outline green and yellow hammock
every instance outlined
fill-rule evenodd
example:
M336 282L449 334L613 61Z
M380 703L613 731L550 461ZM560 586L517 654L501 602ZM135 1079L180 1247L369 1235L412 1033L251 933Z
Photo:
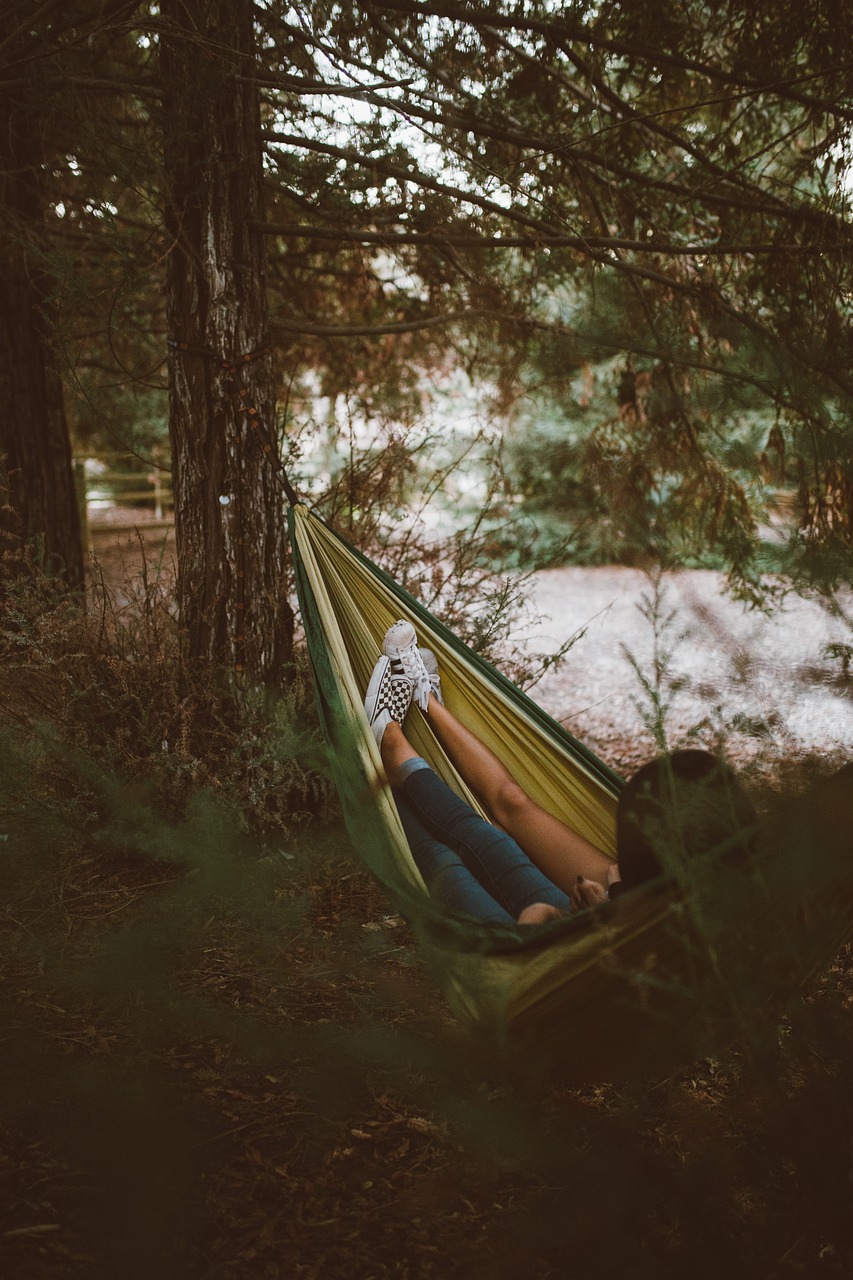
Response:
M785 912L800 926L796 897L807 880L802 867L759 894L744 908L743 872L725 864L707 867L707 893L691 882L691 902L678 887L637 890L610 907L536 929L501 926L450 916L432 904L410 853L363 708L363 695L387 628L398 618L407 618L439 659L445 703L490 747L533 799L612 855L615 807L622 781L613 772L501 674L477 656L389 576L299 503L289 514L297 589L323 728L349 832L359 853L415 928L428 965L457 1017L498 1053L558 1074L568 1082L611 1080L663 1070L713 1049L723 1024L730 1037L738 1021L806 979L831 958L853 923L849 905L818 930L798 929L804 943L768 955L769 940L792 931ZM429 728L428 720L414 708L406 732L417 749L455 790L478 806ZM732 1000L733 967L721 953L738 938L737 1001Z

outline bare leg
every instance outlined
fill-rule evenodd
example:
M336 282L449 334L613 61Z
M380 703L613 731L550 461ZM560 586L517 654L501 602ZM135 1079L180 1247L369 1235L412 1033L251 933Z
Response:
M486 807L495 822L512 836L530 858L549 879L568 894L576 886L579 875L606 885L608 869L612 866L612 860L588 840L546 811L528 796L490 749L486 746L444 706L432 695L429 704L429 720L439 739L465 780Z
M388 779L392 786L399 785L400 780L398 774L399 766L406 760L416 758L419 754L411 745L406 738L402 726L393 720L385 730L382 738L380 750L382 759Z
M403 729L398 723L392 721L383 733L380 749L383 762L391 786L398 785L400 781L399 770L402 763L419 755L406 738ZM566 914L557 907L547 903L537 902L529 905L522 910L518 917L518 924L541 924Z

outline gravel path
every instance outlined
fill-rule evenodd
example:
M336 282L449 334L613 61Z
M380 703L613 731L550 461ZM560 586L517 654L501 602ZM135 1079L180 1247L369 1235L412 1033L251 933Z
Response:
M724 592L722 575L707 571L689 570L664 576L660 614L669 621L664 632L665 646L672 650L670 676L676 683L666 724L669 744L676 745L703 724L701 736L725 735L728 753L739 761L772 764L774 760L812 755L840 761L853 755L853 678L841 676L840 663L823 655L830 642L852 643L850 629L812 602L792 597L772 619L732 601ZM550 569L536 574L531 602L541 617L531 632L531 648L551 651L580 628L587 628L558 671L547 673L531 692L535 698L614 767L626 772L651 754L654 742L633 702L643 694L624 649L631 650L645 673L653 671L653 627L640 610L653 591L650 581L640 570L612 567Z

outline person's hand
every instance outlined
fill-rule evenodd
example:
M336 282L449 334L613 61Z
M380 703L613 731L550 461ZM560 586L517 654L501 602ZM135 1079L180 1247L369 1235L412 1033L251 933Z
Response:
M607 894L603 885L598 882L579 875L569 894L573 912L583 910L607 901Z

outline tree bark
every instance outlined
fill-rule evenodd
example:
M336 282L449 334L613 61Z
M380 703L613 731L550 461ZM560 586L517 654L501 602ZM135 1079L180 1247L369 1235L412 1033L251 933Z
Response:
M170 426L175 504L179 612L191 656L229 663L268 683L277 682L292 653L293 618L287 595L285 505L276 472L251 421L261 424L270 439L275 437L275 381L269 354L237 366L236 372L222 366L264 347L268 340L264 237L250 227L261 216L263 175L258 91L255 82L253 11L251 0L163 0L161 48L166 214L170 245L167 267L167 315L172 342L190 347L170 354Z
M64 410L63 391L52 349L50 281L45 265L48 204L44 187L46 149L35 84L19 80L0 85L0 348L0 530L5 548L34 547L40 566L76 589L83 584L83 555L68 428ZM6 56L13 60L17 42L3 40ZM11 19L0 20L0 38L9 34Z

